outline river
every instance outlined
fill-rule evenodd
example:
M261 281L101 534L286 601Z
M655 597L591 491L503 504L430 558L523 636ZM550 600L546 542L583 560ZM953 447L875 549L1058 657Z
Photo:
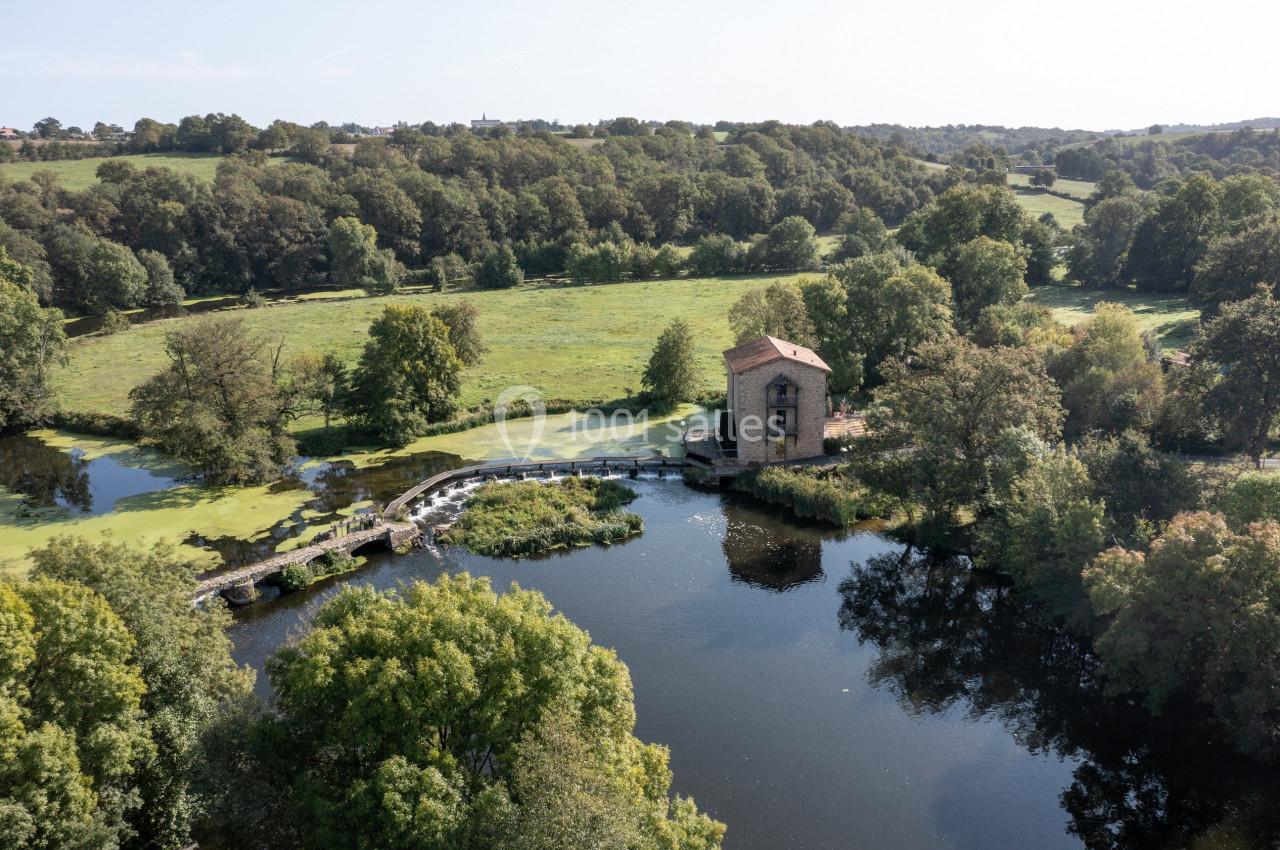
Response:
M861 848L1041 848L1166 846L1165 839L1214 831L1201 847L1240 846L1213 837L1253 828L1268 797L1215 753L1200 754L1131 711L1099 712L1090 656L1069 641L1026 625L999 579L973 572L964 561L924 558L870 530L844 533L783 518L777 510L736 496L698 492L675 482L641 481L632 509L645 517L645 533L621 546L577 550L525 561L490 559L451 549L377 558L352 578L239 611L233 633L236 657L261 671L268 655L304 625L313 606L345 582L385 588L459 569L490 577L499 589L514 583L543 592L555 607L626 661L634 681L640 738L670 746L675 789L729 825L726 850ZM257 690L269 696L269 683L260 674Z

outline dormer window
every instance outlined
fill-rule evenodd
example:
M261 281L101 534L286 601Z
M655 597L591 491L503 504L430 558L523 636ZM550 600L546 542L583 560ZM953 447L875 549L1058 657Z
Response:
M780 374L766 386L766 400L768 404L794 406L798 400L798 388L786 375Z

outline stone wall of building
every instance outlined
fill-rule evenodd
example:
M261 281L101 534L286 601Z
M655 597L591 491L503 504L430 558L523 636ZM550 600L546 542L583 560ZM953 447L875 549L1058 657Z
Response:
M761 463L817 456L823 454L823 434L826 415L826 371L791 360L777 360L744 372L730 375L730 396L734 417L739 461L743 463ZM780 439L767 437L765 424L775 408L768 403L768 386L781 375L798 388L797 406L795 410L795 436L785 437L785 446ZM744 418L755 416L761 424L744 429Z

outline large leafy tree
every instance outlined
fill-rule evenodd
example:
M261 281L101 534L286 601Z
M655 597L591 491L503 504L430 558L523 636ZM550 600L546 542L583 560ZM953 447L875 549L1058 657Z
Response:
M1245 299L1252 295L1261 283L1274 291L1280 286L1280 221L1271 220L1247 229L1237 234L1224 236L1212 241L1196 268L1190 291L1191 298L1206 312L1213 313L1225 302Z
M1176 192L1161 199L1158 206L1142 220L1136 229L1124 264L1123 277L1134 281L1139 289L1154 291L1186 291L1191 283L1196 263L1205 255L1210 239L1219 231L1222 188L1208 174L1195 174L1183 182Z
M1058 437L1063 416L1057 387L1045 372L1041 357L1031 349L980 348L960 336L922 344L910 358L892 358L880 367L886 383L875 392L875 405L869 410L869 427L876 445L859 460L859 474L866 483L900 499L908 507L921 504L927 512L926 528L952 523L961 508L977 506L986 494L989 468L1006 430L1020 428L1046 441Z
M449 340L462 364L469 367L478 363L487 351L482 339L479 328L479 310L472 301L454 301L434 307L430 314L441 321L448 329Z
M1086 208L1083 225L1072 234L1068 248L1067 261L1070 277L1093 287L1116 287L1124 284L1123 271L1128 249L1139 224L1145 214L1150 203L1142 195L1131 193L1106 198Z
M128 248L121 244L97 237L83 228L63 224L51 229L47 246L55 280L57 301L92 314L99 314L108 309L122 309L136 306L145 298L147 287L147 272Z
M242 483L275 479L292 459L297 448L284 429L290 410L281 385L281 346L272 346L246 330L241 319L209 319L185 324L165 335L165 351L170 365L131 391L131 412L144 441L197 468L209 482Z
M53 282L52 273L44 246L27 231L16 229L0 219L0 248L6 249L10 261L18 263L30 270L29 280L25 272L20 273L11 269L7 276L12 280L20 280L29 288L33 290L43 304L49 304L53 295Z
M1273 758L1280 749L1280 670L1275 660L1280 631L1280 525L1265 521L1235 533L1221 515L1202 512L1179 515L1145 553L1117 548L1104 552L1085 573L1085 583L1096 610L1111 619L1108 628L1095 642L1112 692L1142 694L1151 709L1161 710L1182 695L1207 705L1240 749L1249 755Z
M333 417L340 412L349 391L349 376L347 366L337 355L330 353L322 355L312 352L305 352L292 358L288 366L287 392L293 408L300 413L311 413L323 416L325 431L329 429Z
M388 305L369 327L369 336L351 380L352 391L347 410L360 428L389 443L404 444L422 432L428 424L445 420L456 411L462 364L450 340L448 327L421 306Z
M926 262L940 268L944 276L950 278L950 263L959 247L981 237L1011 243L1018 242L1028 222L1013 193L1002 186L958 185L941 194L931 204L908 217L896 237L897 242L914 252Z
M1193 358L1215 365L1220 373L1204 398L1206 406L1217 418L1228 441L1241 448L1259 467L1280 410L1280 303L1269 290L1263 290L1248 299L1224 305L1218 315L1204 327L1203 333L1192 346Z
M398 283L398 277L394 255L389 249L379 249L377 245L377 232L371 225L363 224L356 218L347 216L335 219L329 229L328 246L331 260L330 267L330 279L339 286L365 289L371 295L389 294L394 291Z
M185 296L183 288L176 281L170 264L164 255L156 251L145 249L137 252L137 258L147 277L146 291L143 299L148 306L167 306L180 304Z
M817 348L832 369L831 386L836 391L856 391L865 384L875 386L881 382L879 365L891 357L904 357L919 344L951 333L950 286L932 269L889 252L866 255L834 268L825 280L804 285L804 298L816 330Z
M128 819L142 804L134 784L136 771L153 756L139 706L146 687L132 658L136 646L124 624L102 597L85 587L43 579L32 581L0 582L0 841L14 849L118 847L130 834Z
M973 327L983 310L991 306L1016 304L1027 294L1026 261L1013 244L982 236L955 248L954 256L947 264L948 274L955 306L955 319L962 329Z
M979 564L1012 574L1016 589L1043 606L1049 614L1079 628L1092 620L1081 582L1081 572L1105 546L1107 526L1103 503L1094 496L1092 483L1084 463L1062 450L1055 450L1036 460L1013 481L1006 492L998 494L991 513L980 526L977 543Z
M1149 437L1142 431L1128 430L1117 435L1093 437L1078 443L1075 454L1088 469L1097 496L1105 505L1110 531L1114 539L1127 545L1144 543L1178 513L1193 509L1199 502L1204 483L1181 458L1153 448Z
M552 611L542 595L516 588L499 596L485 580L462 575L406 586L398 594L346 589L318 611L310 632L268 661L277 712L263 719L252 737L255 768L282 790L283 811L306 847L467 850L471 848L635 848L707 850L718 847L723 827L698 814L691 802L670 799L666 751L633 738L634 710L628 672L611 651L593 646L585 633Z
M147 271L127 247L107 240L99 240L88 254L83 306L90 311L99 312L111 308L130 308L142 303L147 293L148 280Z
M345 189L359 204L360 219L375 228L381 246L392 249L402 262L412 262L418 255L423 224L421 211L404 191L380 170L361 170L345 181Z
M35 276L29 267L9 259L5 248L0 245L0 430L40 422L52 412L53 393L49 383L50 369L64 357L65 343L60 310L41 308L36 295L29 287Z
M753 264L771 269L793 270L797 269L804 270L816 267L819 258L814 226L801 217L793 215L785 218L770 229L765 239L753 246L751 260Z
M199 608L190 604L196 583L194 568L170 546L162 543L148 549L109 540L95 545L79 538L59 538L33 553L33 576L83 586L99 594L125 626L133 640L130 658L146 686L140 702L142 728L150 740L151 757L137 767L134 780L142 805L128 816L135 834L128 844L137 847L180 847L189 842L192 823L203 808L201 790L192 783L204 734L226 706L248 695L252 672L237 668L230 655L231 644L226 631L231 619L224 605L212 603Z
M765 288L751 290L736 301L729 311L729 323L738 345L766 335L788 340L806 346L814 345L814 328L808 314L800 287L795 284L778 281Z
M665 328L659 336L642 376L642 386L657 409L667 411L682 402L691 400L696 389L697 375L695 360L695 345L692 332L687 322L677 319Z
M1136 316L1130 309L1119 304L1099 303L1088 320L1073 328L1070 346L1051 358L1048 370L1062 388L1064 405L1068 413L1065 429L1068 435L1077 436L1095 431L1116 432L1130 427L1149 429L1159 412L1163 397L1163 374L1159 364L1150 360Z

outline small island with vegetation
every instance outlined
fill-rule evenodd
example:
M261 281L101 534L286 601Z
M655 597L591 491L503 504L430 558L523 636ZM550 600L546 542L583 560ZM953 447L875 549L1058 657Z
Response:
M590 477L565 479L553 482L523 481L490 483L481 487L468 500L463 515L437 539L449 545L460 545L477 554L492 556L522 557L560 548L619 542L637 534L643 529L643 518L620 508L637 498L635 491L615 481Z

